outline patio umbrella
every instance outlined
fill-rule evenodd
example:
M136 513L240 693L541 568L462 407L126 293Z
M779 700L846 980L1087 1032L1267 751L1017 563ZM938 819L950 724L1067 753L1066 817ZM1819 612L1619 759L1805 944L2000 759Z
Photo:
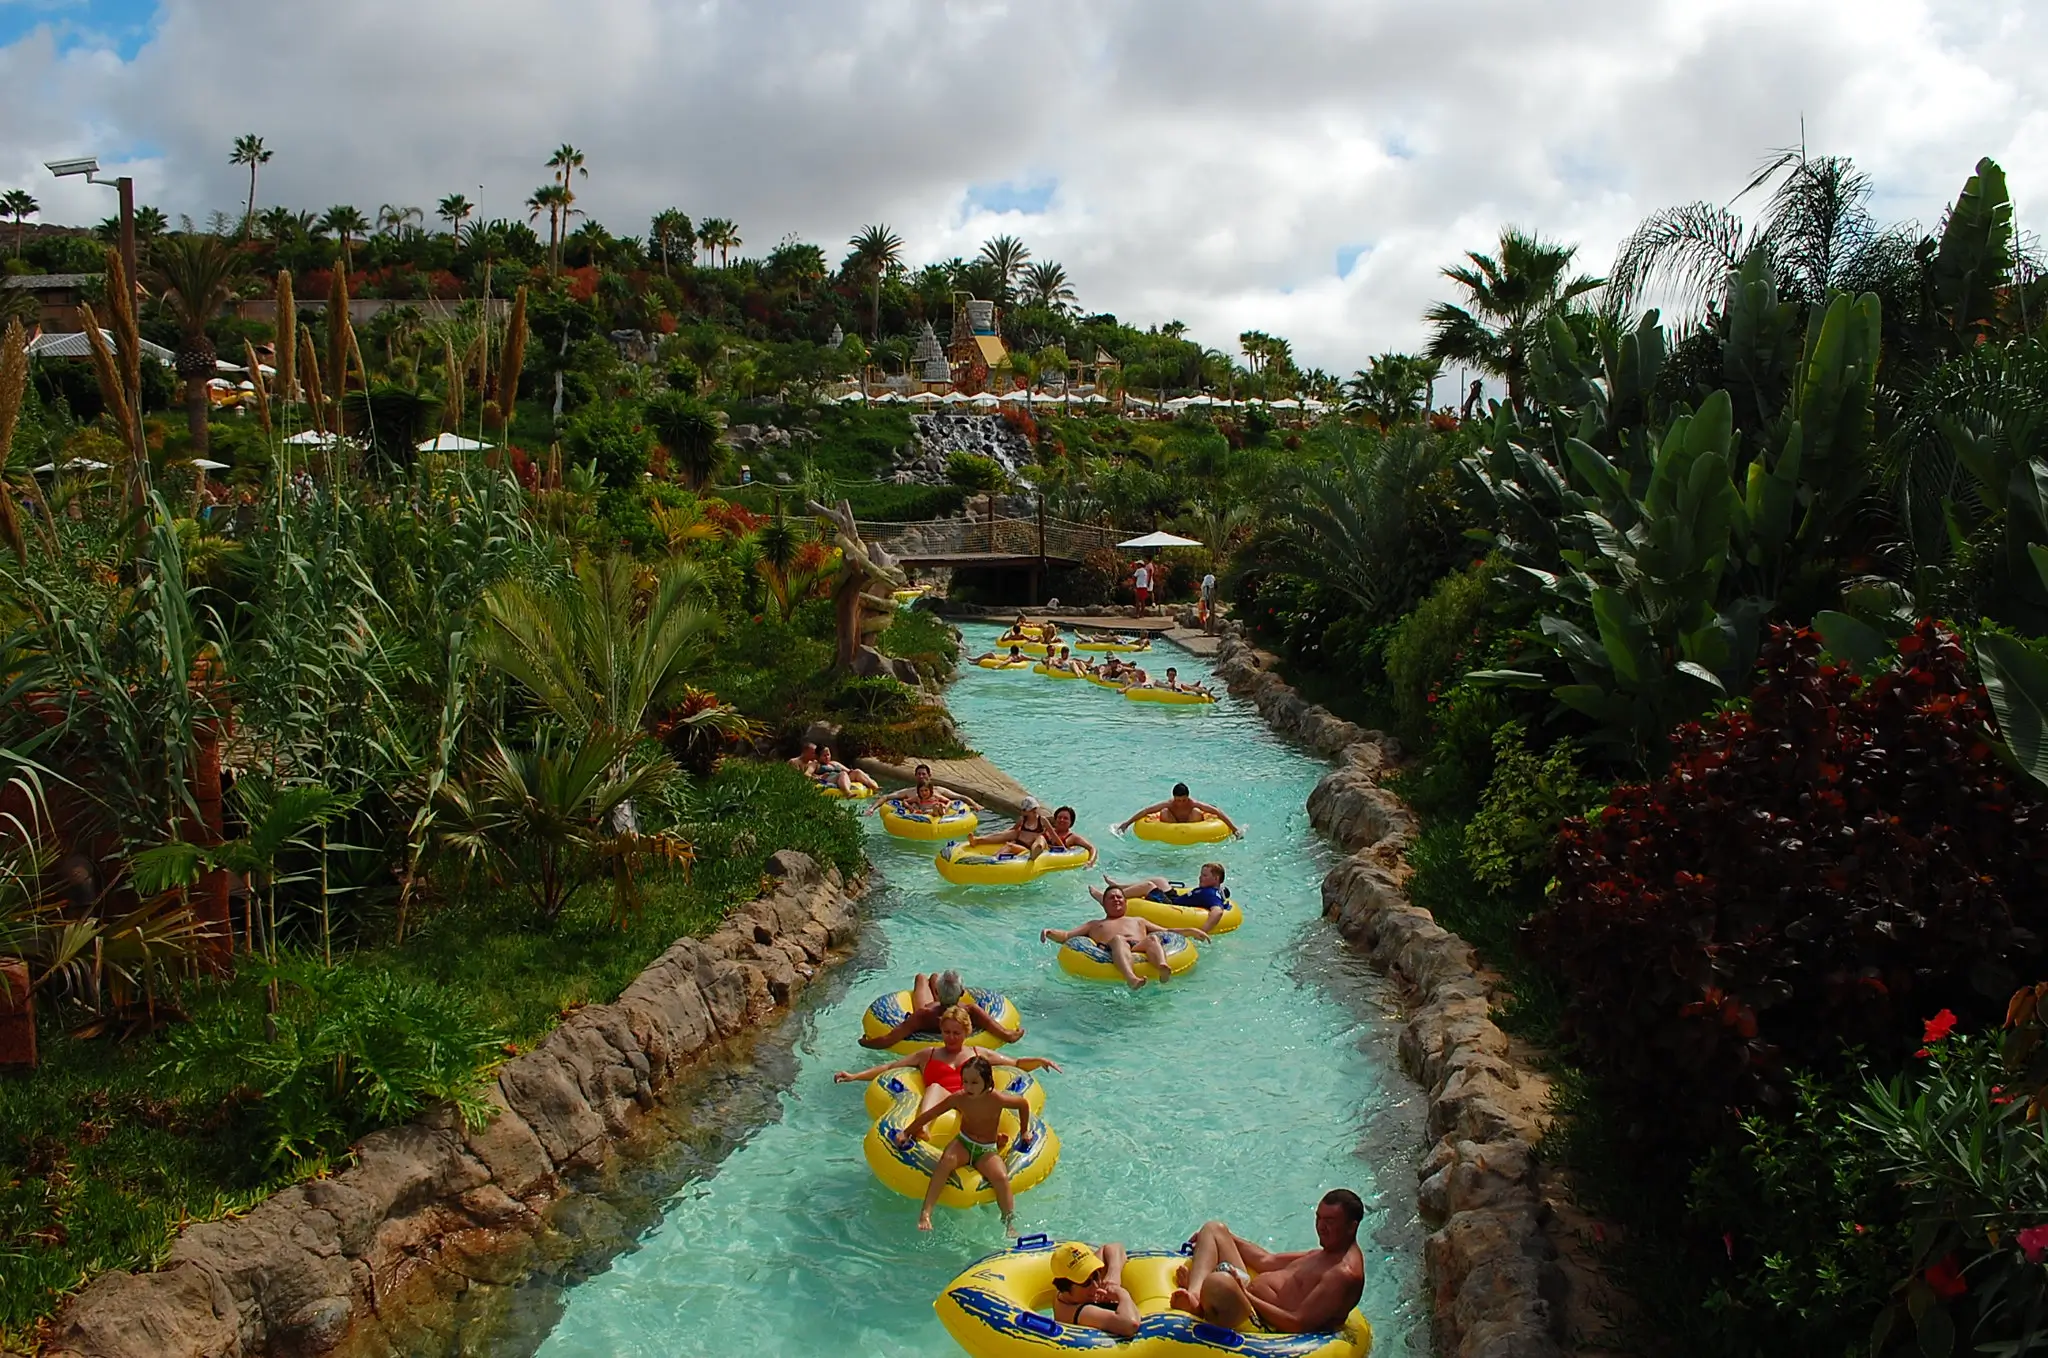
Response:
M1119 549L1148 549L1172 547L1201 547L1203 543L1163 531L1155 531L1149 534L1117 543Z
M65 470L77 469L89 471L104 470L109 464L88 458L75 458L65 464ZM52 473L59 469L53 462L34 467L33 471L38 474Z
M480 451L493 446L449 432L444 432L431 439L416 445L419 452L445 452Z
M309 429L283 439L284 444L296 446L327 446L339 441L338 436Z
M187 464L204 472L223 470L229 469L229 464L205 458L192 458Z
M864 392L857 390L852 390L835 399L841 402L851 402L864 401L868 399Z
M940 403L944 398L935 393L927 391L913 394L907 398L910 402L927 405Z

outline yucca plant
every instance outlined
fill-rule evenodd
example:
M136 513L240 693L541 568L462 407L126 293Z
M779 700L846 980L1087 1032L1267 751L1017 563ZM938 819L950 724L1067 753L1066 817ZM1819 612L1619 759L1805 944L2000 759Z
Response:
M154 246L150 280L179 327L181 340L174 367L184 383L188 429L194 456L206 456L209 447L210 381L217 376L217 349L206 328L235 295L247 271L247 257L222 237L196 231L162 238Z

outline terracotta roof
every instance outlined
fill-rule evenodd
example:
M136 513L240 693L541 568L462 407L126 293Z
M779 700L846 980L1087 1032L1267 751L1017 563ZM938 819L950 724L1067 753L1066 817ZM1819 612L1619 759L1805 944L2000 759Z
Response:
M977 334L974 339L984 362L992 369L1002 363L1008 357L1006 348L1001 338L991 335Z

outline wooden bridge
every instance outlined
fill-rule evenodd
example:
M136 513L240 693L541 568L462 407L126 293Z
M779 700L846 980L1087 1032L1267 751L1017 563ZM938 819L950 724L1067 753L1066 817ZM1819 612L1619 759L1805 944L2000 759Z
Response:
M1074 522L1040 514L1032 518L972 517L905 523L860 522L862 539L880 545L906 570L979 568L1027 571L1031 598L1038 599L1048 569L1078 565L1088 553L1112 547L1128 534L1113 527Z

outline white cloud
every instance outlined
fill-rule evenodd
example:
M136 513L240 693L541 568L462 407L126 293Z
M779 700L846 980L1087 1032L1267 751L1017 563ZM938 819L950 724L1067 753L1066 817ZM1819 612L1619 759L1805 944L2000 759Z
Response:
M2048 101L2035 78L2048 45L2039 8L2012 0L1486 0L1430 5L1384 0L763 0L564 0L163 0L153 37L129 60L33 33L0 53L0 183L29 182L53 219L105 216L112 195L42 175L40 160L84 149L132 153L145 200L196 216L238 204L247 181L226 159L232 137L254 130L276 151L261 196L303 207L418 203L460 190L505 216L546 176L539 163L563 139L584 148L593 169L582 202L617 232L638 232L660 206L736 219L751 249L795 231L836 253L863 222L889 221L919 259L971 253L987 235L1009 230L1069 269L1085 302L1143 324L1178 317L1216 348L1250 327L1290 335L1303 361L1346 372L1375 351L1419 344L1421 308L1445 292L1436 271L1510 222L1583 243L1582 264L1595 271L1641 214L1672 202L1729 198L1768 151L1806 136L1813 150L1851 154L1876 178L1885 212L1931 224L1981 154L1999 156L2011 173L2023 216L2048 181ZM997 213L973 206L999 185L1026 199L1050 185L1042 211ZM1349 248L1363 251L1342 277L1335 262Z

